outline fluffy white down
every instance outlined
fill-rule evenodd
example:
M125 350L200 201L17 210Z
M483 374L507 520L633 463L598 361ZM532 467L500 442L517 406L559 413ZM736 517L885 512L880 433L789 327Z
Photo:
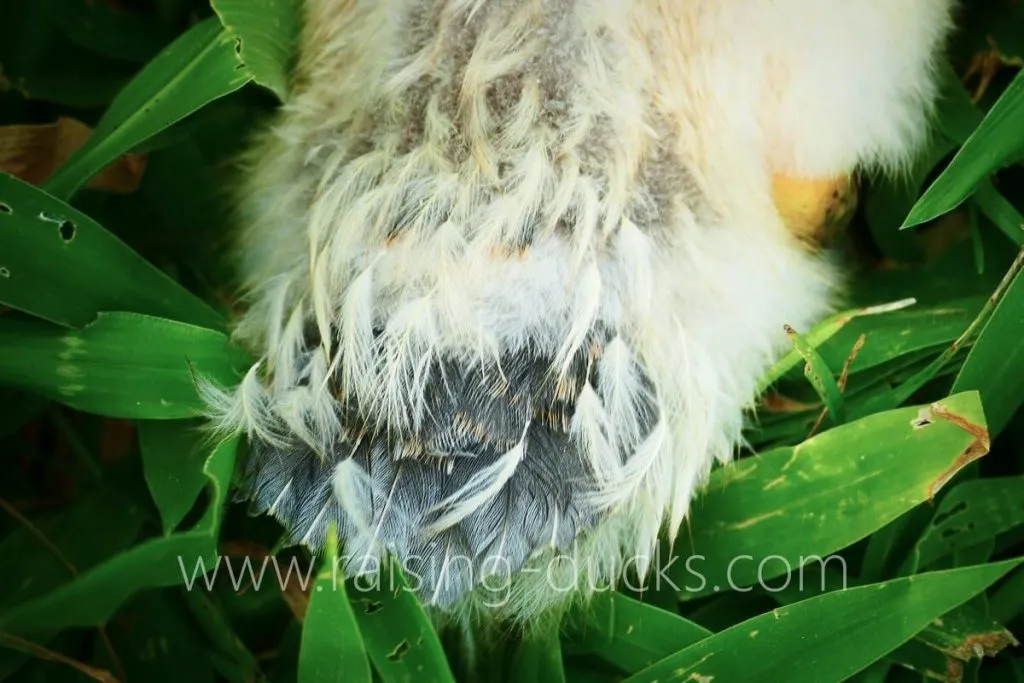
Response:
M610 580L623 556L648 556L661 529L676 530L715 460L727 461L741 439L742 411L753 403L758 378L786 346L785 323L804 331L830 309L839 275L835 265L792 239L772 200L771 181L777 173L826 179L865 167L898 170L923 138L934 89L933 60L950 25L951 0L419 0L306 0L308 17L293 95L250 152L242 195L241 265L250 307L238 322L237 336L263 358L240 388L206 393L221 426L272 441L294 433L320 453L328 449L342 429L331 392L354 396L392 425L413 426L420 420L425 364L444 353L474 365L519 349L542 350L558 363L570 357L597 322L620 335L603 357L606 402L589 410L582 394L573 429L603 480L599 497L610 516L575 552L598 556ZM631 352L656 383L660 421L625 464L609 457L598 441L635 432ZM412 87L427 73L457 88L458 107L450 113L437 89L426 89L422 138L409 149L403 124ZM562 121L554 128L535 124L552 103L542 85L545 71L570 64ZM526 74L501 128L489 113L488 84L512 73ZM457 35L473 16L480 20L474 47L437 37L411 56L406 48L422 22ZM659 178L643 177L644 164L661 153L686 172L669 187L671 213L656 205ZM526 617L555 600L540 580L519 583L506 612ZM437 74L439 53L473 47L464 71ZM299 363L308 326L320 329L321 348ZM448 152L454 137L466 141L466 155L454 159ZM494 191L497 168L509 163L502 191ZM373 328L384 328L383 341L374 347ZM555 229L570 214L569 230ZM601 173L586 171L596 158Z

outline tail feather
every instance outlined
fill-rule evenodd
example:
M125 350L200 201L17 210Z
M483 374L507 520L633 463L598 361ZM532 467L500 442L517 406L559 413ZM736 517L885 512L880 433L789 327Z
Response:
M426 415L419 430L393 431L339 402L339 418L345 426L344 435L323 455L296 438L287 448L252 435L241 495L252 500L252 512L273 514L288 529L292 542L319 548L332 521L344 540L345 571L354 575L375 570L378 555L388 551L398 557L424 600L447 608L472 588L497 575L506 581L539 552L569 547L579 535L596 526L606 511L594 504L596 487L607 482L596 476L584 445L569 432L578 395L589 382L599 382L594 355L600 355L605 337L594 334L572 360L567 375L559 377L552 360L511 354L499 364L466 366L447 358L434 364L426 393ZM638 412L645 435L652 430L657 410L645 403ZM639 400L651 402L654 397L643 395Z

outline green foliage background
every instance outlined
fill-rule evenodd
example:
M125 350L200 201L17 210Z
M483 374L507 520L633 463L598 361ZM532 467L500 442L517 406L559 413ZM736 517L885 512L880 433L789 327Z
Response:
M226 337L232 279L224 258L229 227L223 190L231 156L285 94L298 17L292 0L142 0L116 3L79 0L0 0L0 125L53 122L58 116L73 116L95 127L94 136L39 188L0 173L0 349L0 681L133 681L563 681L1024 681L1024 663L1013 633L1024 625L1024 295L1017 255L1024 241L1024 74L1024 4L1010 0L967 1L950 51L933 139L906 179L865 180L849 249L855 269L849 311L793 336L795 350L764 379L765 401L748 425L752 455L716 472L664 562L678 557L661 581L602 594L556 631L506 636L473 662L458 637L438 637L423 611L389 569L380 588L334 582L327 559L277 547L281 529L230 501L239 441L210 444L201 437L194 371L232 382L250 361ZM212 567L220 556L240 573L247 555L258 570L265 557L326 569L312 575L310 589L282 588L269 572L259 589L220 573L210 589L192 573L198 557ZM127 151L149 155L140 190L119 196L82 188L90 177Z

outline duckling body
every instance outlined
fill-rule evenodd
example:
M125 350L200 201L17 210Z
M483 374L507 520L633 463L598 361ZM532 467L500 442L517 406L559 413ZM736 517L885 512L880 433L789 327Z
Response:
M277 515L296 541L319 547L332 520L340 526L349 574L374 573L386 552L399 558L422 599L446 612L482 608L495 619L522 621L617 578L626 566L645 571L660 531L673 536L715 461L728 462L741 438L742 413L755 399L757 381L787 345L784 324L805 330L830 310L841 275L832 258L816 246L818 228L849 195L851 174L862 167L898 170L923 138L934 91L933 63L951 22L949 0L587 0L305 0L306 22L292 95L247 155L239 254L250 306L237 324L237 336L262 358L238 388L207 394L221 427L246 431L252 445L246 488L257 509Z

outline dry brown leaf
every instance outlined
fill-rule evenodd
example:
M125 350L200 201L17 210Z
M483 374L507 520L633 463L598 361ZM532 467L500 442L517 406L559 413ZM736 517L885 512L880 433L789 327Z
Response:
M61 117L55 123L45 124L0 126L0 169L34 185L40 185L77 149L83 145L92 133L88 126L73 118ZM138 189L146 162L145 155L128 154L122 156L110 164L90 180L86 187L117 193L130 193Z
M104 419L101 426L99 455L101 460L106 466L120 461L132 454L136 441L135 423L129 420L117 419Z
M802 402L782 395L776 392L769 392L762 397L760 408L763 412L770 413L789 413L804 412L821 407L821 402L809 403Z
M305 592L298 581L289 581L284 587L282 594L282 598L296 620L300 624L304 623L304 619L307 611L310 599L308 589Z

